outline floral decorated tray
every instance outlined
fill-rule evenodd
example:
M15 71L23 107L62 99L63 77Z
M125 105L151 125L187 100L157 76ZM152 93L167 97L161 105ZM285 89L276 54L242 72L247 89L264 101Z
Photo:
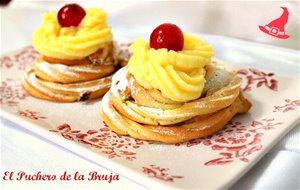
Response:
M21 85L21 77L26 67L34 61L38 54L31 46L26 47L1 57L1 77L0 96L1 115L22 126L88 159L108 168L141 184L147 188L183 188L187 189L198 188L227 188L240 178L246 172L277 142L299 121L299 112L300 101L298 92L299 88L299 80L296 75L299 70L298 60L296 51L272 47L219 37L206 36L207 40L211 42L216 49L217 58L231 65L238 73L242 80L242 89L244 93L253 103L253 107L248 114L236 116L223 130L209 137L190 141L185 143L169 145L139 140L128 137L117 135L107 128L100 117L100 111L101 99L86 102L72 103L56 103L37 99L26 94ZM284 60L272 56L280 53Z

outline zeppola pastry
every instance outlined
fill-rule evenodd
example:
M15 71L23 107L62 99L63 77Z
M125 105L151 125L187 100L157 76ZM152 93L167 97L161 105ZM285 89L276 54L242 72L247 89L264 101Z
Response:
M127 66L122 68L113 76L111 89L103 96L101 108L101 115L107 126L120 135L129 135L137 139L150 140L168 143L178 143L203 137L212 134L221 129L237 114L241 113L245 113L251 108L251 104L243 95L240 88L240 80L236 73L227 70L219 64L211 60L214 53L212 47L195 36L183 33L176 25L167 23L159 26L153 31L150 37L150 43L142 39L135 40L131 47L133 55L130 59Z
M33 96L43 99L54 101L67 102L81 101L100 97L110 88L111 82L111 76L121 64L126 64L128 58L120 55L120 50L119 43L113 41L111 27L107 25L107 14L101 8L94 8L84 9L76 4L68 4L61 8L58 13L53 12L49 12L44 15L42 26L35 31L33 37L33 46L41 55L35 62L33 66L27 69L23 78L23 85L26 91Z

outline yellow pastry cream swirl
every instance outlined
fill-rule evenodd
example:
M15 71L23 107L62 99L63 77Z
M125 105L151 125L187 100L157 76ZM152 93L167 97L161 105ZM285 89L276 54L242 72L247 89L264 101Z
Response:
M35 31L33 35L33 44L35 49L42 54L46 56L55 58L73 60L78 59L82 59L91 54L95 52L99 49L103 47L108 43L112 41L112 36L111 27L107 23L107 13L103 10L99 8L91 8L86 10L86 15L78 26L66 27L61 27L57 19L57 13L53 12L47 12L43 17L42 26Z
M128 64L128 70L135 78L137 82L145 88L150 89L156 89L160 90L163 96L174 101L183 102L194 100L200 97L206 81L205 78L205 71L204 67L209 64L214 53L212 47L197 37L192 35L188 35L184 33L184 45L183 50L177 52L172 50L168 51L167 49L163 48L155 50L156 49L151 48L148 42L142 39L135 40L131 47L131 50L133 54Z

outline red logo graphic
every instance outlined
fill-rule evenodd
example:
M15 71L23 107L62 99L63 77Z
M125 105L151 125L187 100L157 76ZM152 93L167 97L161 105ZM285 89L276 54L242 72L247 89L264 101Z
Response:
M259 25L260 30L264 32L265 33L270 35L281 39L285 39L289 38L289 35L286 34L284 28L285 25L288 21L289 12L287 8L285 7L280 7L284 10L283 11L282 15L278 18L272 21L268 24L264 26L261 26Z

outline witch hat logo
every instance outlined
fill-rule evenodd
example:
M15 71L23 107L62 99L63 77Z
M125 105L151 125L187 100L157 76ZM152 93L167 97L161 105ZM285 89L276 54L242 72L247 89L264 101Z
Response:
M283 11L282 15L278 18L272 21L268 24L264 26L259 25L260 30L264 32L265 33L270 35L281 39L285 39L289 38L289 35L286 34L284 28L286 24L288 21L289 12L287 8L285 7L280 7L284 10Z

